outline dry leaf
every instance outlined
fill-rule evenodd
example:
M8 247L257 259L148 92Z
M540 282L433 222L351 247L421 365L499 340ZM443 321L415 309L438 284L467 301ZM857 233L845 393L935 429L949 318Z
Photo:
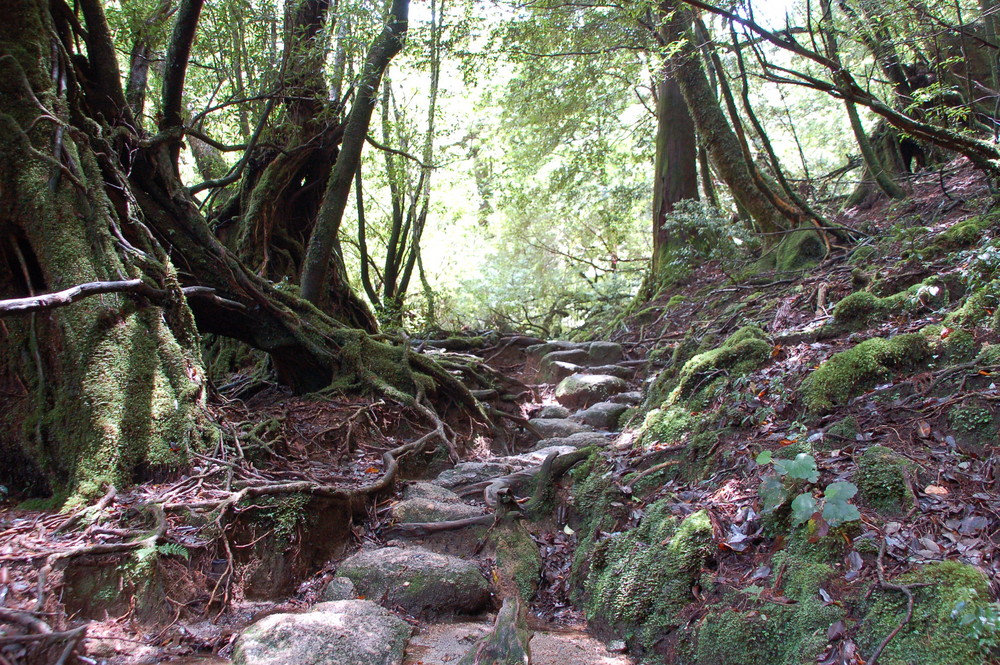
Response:
M943 487L936 485L931 484L924 489L924 493L930 495L943 496L949 493L947 489Z

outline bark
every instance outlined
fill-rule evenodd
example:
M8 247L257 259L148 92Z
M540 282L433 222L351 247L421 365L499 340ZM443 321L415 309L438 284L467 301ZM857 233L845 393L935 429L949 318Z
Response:
M699 55L697 41L693 33L693 19L690 9L676 2L666 1L661 3L661 13L669 17L664 25L664 31L669 43L677 42L681 46L670 60L671 72L681 90L698 133L702 139L711 161L721 179L726 183L738 205L749 213L760 231L772 233L785 229L785 218L769 198L762 195L745 158L738 139L717 100L711 86Z
M68 49L51 35L68 33L60 23L66 15L43 0L10 0L0 27L0 52L7 54L0 62L0 118L4 157L0 164L0 298L28 297L92 281L140 280L165 296L158 301L112 294L88 298L59 309L6 319L0 342L0 381L6 398L0 414L0 447L7 462L0 471L0 483L27 490L66 489L82 496L99 495L103 482L123 487L133 481L136 468L177 467L190 447L200 447L206 428L201 416L204 397L203 374L194 323L169 258L139 219L110 199L106 180L123 177L112 164L114 152L92 123L73 124L85 111L76 79L67 72ZM94 91L88 106L108 123L122 123L131 116L119 82L116 89ZM101 72L109 51L96 42L102 29L87 31L94 54L88 71ZM104 19L98 3L83 3L88 22Z

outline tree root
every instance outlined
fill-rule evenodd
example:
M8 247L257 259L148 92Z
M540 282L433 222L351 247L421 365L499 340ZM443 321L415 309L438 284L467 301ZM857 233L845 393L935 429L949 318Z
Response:
M891 583L886 580L883 562L886 546L884 537L881 542L877 562L877 573L879 584L882 589L899 591L907 597L907 609L903 620L881 641L867 661L867 665L875 665L878 659L891 640L902 630L912 617L914 601L912 589L931 585L922 583L918 584L902 585Z

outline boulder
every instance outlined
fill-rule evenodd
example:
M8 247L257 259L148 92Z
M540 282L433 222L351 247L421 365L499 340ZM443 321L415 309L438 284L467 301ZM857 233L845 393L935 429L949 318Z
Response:
M345 577L334 577L324 588L322 595L322 601L335 601L355 599L358 595L352 581Z
M604 374L618 377L624 380L631 380L635 375L635 371L629 368L616 365L601 365L589 367L583 370L579 373L590 374Z
M610 396L626 391L628 386L625 381L617 377L606 375L597 375L575 374L562 380L556 388L555 397L559 403L571 409L581 409L603 401L607 401Z
M540 367L537 379L539 383L557 383L567 376L576 373L585 372L586 368L570 362L556 361L548 364L544 364Z
M402 500L391 508L391 517L400 523L440 522L456 520L479 516L484 513L480 508L460 502L441 501L419 498Z
M454 488L473 484L506 475L515 470L508 465L495 462L465 462L457 464L454 468L445 470L432 483L447 488Z
M556 419L534 418L528 421L539 433L542 438L548 438L563 437L582 432L591 431L594 427L577 422L565 419Z
M624 404L628 406L637 406L643 401L643 394L639 391L630 391L626 392L620 393L609 398L609 401L615 403Z
M629 408L625 405L612 402L600 402L589 407L570 416L571 421L588 425L596 429L611 430L615 430L619 429L618 425L619 417Z
M522 454L505 458L512 462L522 464L526 466L535 466L541 464L551 452L555 452L559 454L566 454L576 451L577 447L569 445L550 445L543 448L537 448ZM547 441L559 441L563 439L549 439Z
M422 482L413 482L404 487L402 491L402 497L404 500L415 499L426 499L438 502L449 502L453 503L462 502L461 497L457 494L448 489L432 483Z
M236 642L233 657L233 665L401 665L404 651L412 632L408 624L375 603L364 600L342 600L318 604L311 611L300 614L273 614L248 627Z
M555 446L568 446L577 449L593 445L603 445L613 435L607 432L598 432L583 432L564 437L544 439L541 440L531 448L531 451L537 451Z
M618 363L624 359L624 355L622 346L616 343L601 341L595 341L590 344L588 348L588 354L593 364L601 365Z
M529 357L540 358L554 351L573 349L584 349L588 348L588 344L558 340L554 340L540 344L529 346L525 348L525 352Z
M471 562L452 556L438 554L419 548L386 547L380 549L360 552L343 561L337 569L337 574L351 579L360 594L368 598L376 599L390 607L398 606L414 615L422 616L458 613L473 614L485 610L490 602L489 586L477 567Z
M543 406L536 415L536 418L543 419L564 419L569 417L571 413L569 409L557 404Z

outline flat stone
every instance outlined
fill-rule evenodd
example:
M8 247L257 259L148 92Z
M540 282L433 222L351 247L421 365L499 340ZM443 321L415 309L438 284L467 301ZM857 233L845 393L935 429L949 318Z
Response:
M569 417L571 413L568 409L560 405L557 404L553 405L546 405L537 413L536 418L543 419L564 419Z
M626 391L628 386L625 381L617 377L605 375L574 374L562 380L556 388L555 397L559 403L571 409L578 409L585 408L599 402L607 401L610 396Z
M635 375L635 371L629 368L616 365L599 365L586 368L579 373L588 374L602 374L614 376L627 381L633 379Z
M570 362L556 361L551 363L541 365L538 373L537 380L540 383L557 383L567 376L577 373L585 372L586 368L580 365L574 364Z
M612 402L600 402L589 407L570 416L570 421L579 422L585 424L600 430L615 430L619 429L618 425L619 417L629 408L625 405Z
M378 600L390 607L399 606L411 614L421 616L458 613L473 614L486 609L490 601L489 586L474 563L456 557L438 554L419 548L386 547L353 555L339 565L337 574L351 579L362 596Z
M531 449L531 451L536 451L555 446L567 446L577 449L593 445L603 445L613 435L607 432L598 432L583 432L564 437L543 439L536 443Z
M630 406L635 406L640 404L643 399L643 394L639 391L628 391L610 397L608 401L615 403L624 404Z
M445 470L432 483L447 488L454 488L473 484L510 474L514 469L508 465L495 462L465 462L457 464L454 468Z
M427 499L432 501L441 502L462 503L461 497L450 490L435 484L427 482L414 482L405 486L402 491L402 497L404 500L415 499Z
M591 343L588 348L588 352L593 364L612 364L620 362L624 359L624 353L621 345L613 342L597 341Z
M535 358L540 358L553 351L573 349L587 349L589 345L586 343L581 343L559 340L554 340L540 344L525 347L525 351L527 355Z
M482 509L463 503L434 501L430 499L414 498L402 501L393 506L391 510L391 517L400 523L440 522L456 520L483 515Z
M300 614L275 614L268 616L247 628L237 641L233 657L233 665L400 665L412 630L408 624L375 603L365 600L343 600L318 604L308 612Z
M528 466L535 466L541 464L550 453L567 454L577 450L576 446L566 445L551 445L543 448L536 449L519 455L505 458L513 463L519 463ZM548 439L549 441L562 439Z
M322 595L322 601L334 601L356 599L357 593L353 583L349 578L343 577L334 577L324 588Z
M556 419L534 418L528 421L539 433L542 438L547 438L562 437L581 432L591 431L594 427L566 419Z

